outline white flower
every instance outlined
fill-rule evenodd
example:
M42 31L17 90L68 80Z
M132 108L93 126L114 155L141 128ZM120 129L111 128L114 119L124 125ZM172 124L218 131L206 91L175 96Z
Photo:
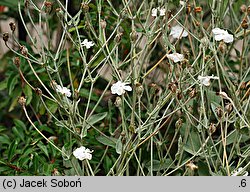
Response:
M224 30L219 28L215 28L211 30L213 31L212 32L216 41L221 41L222 39L225 43L229 43L233 42L234 38L233 39L233 35L230 34L226 31L228 30Z
M174 54L167 54L167 58L175 62L176 63L184 60L184 55L182 54L176 53L172 53Z
M200 81L201 85L210 86L210 79L220 79L218 77L214 76L200 76L199 74L198 79Z
M166 10L165 8L161 8L157 7L159 8L153 8L151 14L153 17L157 17L157 13L159 9L160 14L158 15L163 16L165 16Z
M73 151L73 154L77 159L82 160L86 159L91 160L92 158L92 154L90 154L94 151L88 150L90 149L83 147L85 146L82 146L78 148Z
M160 12L160 16L165 16L166 10L165 8L162 8L158 11Z
M86 40L88 39L84 39L84 41L80 44L86 47L88 49L93 46L94 46L94 43L91 41Z
M239 170L234 170L231 174L231 176L237 176L242 172L242 174L244 174L241 176L248 176L248 172L246 171L243 172L241 171L244 169L241 167L239 168L237 169Z
M71 97L71 93L70 89L66 88L67 87L62 87L59 85L55 85L56 91L68 97Z
M114 94L121 95L125 93L125 91L132 91L132 88L126 84L129 84L127 83L123 83L120 81L118 81L118 82L112 85L111 88L111 93Z
M180 39L179 38L181 39L183 37L187 37L188 36L188 32L181 27L180 25L177 25L171 28L170 36L171 34L173 37L174 38Z
M185 2L183 1L179 1L180 5L184 6L185 4Z
M154 17L157 17L157 8L153 8L152 11L151 15Z

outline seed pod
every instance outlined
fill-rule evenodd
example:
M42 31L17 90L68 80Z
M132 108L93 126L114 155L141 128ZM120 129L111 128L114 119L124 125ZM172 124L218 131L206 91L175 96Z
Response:
M195 7L194 10L195 13L201 13L202 11L202 7Z
M16 26L14 22L10 22L9 25L12 32L14 32L16 30Z
M222 111L221 107L217 107L215 110L218 117L221 118L223 115L223 109Z
M107 24L105 20L101 20L100 23L101 28L104 29L105 29Z
M90 12L89 11L89 5L86 3L82 3L81 6L82 9L84 13Z
M214 123L211 123L209 127L209 131L211 134L211 135L216 131L216 127Z
M241 27L244 29L248 29L248 23L246 18L244 19L243 20L241 24Z
M240 10L243 14L244 13L247 11L247 7L244 3L242 6L241 4Z
M20 46L20 50L21 54L27 57L28 55L28 49L24 46Z
M37 95L41 96L42 94L42 90L39 88L35 88L35 91Z
M196 89L194 88L192 88L189 93L189 97L192 98L196 97L197 93Z
M180 118L176 121L175 126L175 128L178 129L182 126L183 122L184 121Z
M143 93L144 89L142 85L140 85L142 84L137 82L135 85L136 85L136 89L135 89L138 96L139 97L141 97Z
M122 33L118 33L115 38L115 42L118 43L120 43L122 35L124 34Z
M10 33L7 32L3 33L3 39L6 43L7 42L9 38L9 34Z
M250 15L250 4L247 8L247 14Z
M26 101L25 97L21 96L20 98L19 96L18 102L22 107L25 106L26 102Z
M178 88L177 93L177 99L180 100L181 100L183 96L182 95L181 89L180 91Z
M114 103L116 107L121 107L122 103L122 101L120 97L116 97L115 103Z
M135 30L131 30L133 31L130 33L130 38L132 42L135 42L137 40L138 36L136 31Z
M177 82L171 82L170 84L169 82L168 89L169 89L174 93L176 93L178 87L177 84L178 86Z
M191 171L195 171L194 170L198 169L198 165L197 167L193 162L194 161L190 161L190 162L186 164L186 167L190 169Z
M232 112L233 108L233 107L231 103L227 103L229 104L226 104L225 108L228 114Z
M192 5L188 4L186 9L186 13L188 16L191 12L191 6Z
M227 49L227 45L223 42L225 41L220 41L219 45L219 49L221 53L225 53Z
M20 58L19 57L15 57L14 59L14 63L17 67L18 69L20 66Z
M50 13L52 9L52 4L53 6L52 2L47 1L44 3L45 9L45 13Z

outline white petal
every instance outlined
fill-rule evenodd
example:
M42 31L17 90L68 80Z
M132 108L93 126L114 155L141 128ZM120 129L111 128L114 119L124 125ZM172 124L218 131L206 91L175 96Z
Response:
M153 8L152 11L151 15L154 17L157 17L157 8Z
M184 55L182 54L176 53L172 53L174 54L167 54L167 58L175 62L175 63L181 61L185 60L184 59Z
M166 10L165 8L161 8L160 11L160 16L165 16Z
M131 87L127 85L128 86L124 86L124 90L128 91L132 91L132 88Z
M171 28L170 36L171 34L173 36L173 38L177 38L178 40L178 38L187 37L188 36L188 32L181 27L180 25L177 25Z
M224 40L225 43L229 43L233 42L233 39L234 41L233 35L229 34L227 35L225 35L223 40Z

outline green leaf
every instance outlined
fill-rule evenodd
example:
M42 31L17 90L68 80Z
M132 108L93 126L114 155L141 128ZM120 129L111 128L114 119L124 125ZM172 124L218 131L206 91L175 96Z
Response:
M8 159L9 163L14 156L16 152L16 150L18 143L15 139L10 145L8 151Z
M153 165L152 170L155 171L165 170L165 169L173 167L171 164L173 163L172 160L168 159L164 159L160 161L158 160L153 160ZM148 170L151 170L151 163L150 161L146 163L145 166L146 166Z
M43 151L45 155L49 158L49 156L47 148L40 140L38 144L37 142L37 146Z
M123 146L121 139L122 138L119 138L116 143L116 147L114 148L116 148L116 152L119 154L123 153L122 152Z
M80 96L88 99L89 98L89 94L90 94L89 90L84 88L81 88L79 92L79 94ZM92 93L90 99L94 101L98 101L99 98L96 94Z
M27 85L26 84L23 90L24 93L26 98L26 105L27 105L31 102L32 98L32 89Z
M58 104L52 101L48 100L45 102L48 108L51 112L51 113L55 113L56 112L58 108Z
M98 141L104 145L110 146L111 147L116 148L117 139L112 137L109 137L101 135L97 137L96 138L97 142Z
M15 86L18 82L18 75L17 75L13 73L14 74L11 74L8 78L7 86L9 95L11 95L13 90L14 90Z
M11 142L10 138L6 135L0 135L0 143L3 144L8 144L8 146Z
M201 146L200 142L199 135L196 131L192 130L191 130L187 141L183 148L184 148L185 151L193 155L196 155L197 151L199 150Z
M7 81L4 81L0 82L0 91L1 91L7 88Z
M91 125L93 125L98 122L102 120L106 117L108 113L106 112L102 113L95 114L89 117L87 121L88 125L87 124L87 129L91 127Z
M23 130L16 128L18 127L14 127L13 126L12 131L16 136L16 137L22 139L20 140L25 141L24 134Z
M15 119L14 118L14 123L16 127L21 129L25 131L26 132L27 131L26 126L21 120Z

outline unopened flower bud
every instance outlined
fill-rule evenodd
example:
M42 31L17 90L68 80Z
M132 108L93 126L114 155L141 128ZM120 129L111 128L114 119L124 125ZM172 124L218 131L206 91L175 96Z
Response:
M226 110L228 114L232 112L233 108L232 104L231 103L227 103L229 104L226 104L225 109Z
M225 41L220 41L219 45L219 49L221 53L225 53L227 49L227 45L223 42Z
M15 57L14 59L14 63L17 67L18 69L20 66L20 58L19 57Z
M192 98L196 97L197 92L195 88L192 88L189 93L189 97Z
M138 36L136 31L135 30L131 30L133 31L130 33L130 38L132 42L135 42L137 40Z
M139 98L140 97L141 97L143 93L144 89L142 85L140 85L142 84L137 82L136 85L136 92Z
M10 33L7 32L3 33L3 39L6 43L7 42L9 38L9 34Z
M14 32L16 30L16 26L14 22L10 22L9 25L12 32Z
M184 121L180 118L176 121L175 126L175 128L178 129L182 126L183 122Z
M115 103L114 103L116 107L121 107L122 103L122 101L120 97L116 97Z
M122 33L118 33L115 38L115 42L118 43L120 43L122 35L124 34Z
M241 4L240 10L243 14L244 13L247 11L247 7L244 3L242 6Z
M105 20L101 20L100 23L101 28L104 29L105 29L107 24Z
M22 97L19 97L18 102L22 107L25 106L26 102L26 100L24 96L20 96Z

